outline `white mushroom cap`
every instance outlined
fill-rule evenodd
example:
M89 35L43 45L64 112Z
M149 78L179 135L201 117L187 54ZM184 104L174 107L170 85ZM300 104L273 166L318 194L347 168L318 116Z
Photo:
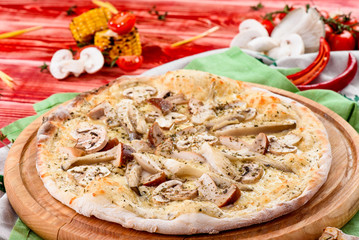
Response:
M83 49L80 54L80 61L81 59L84 63L84 68L86 72L91 74L96 72L100 70L103 67L104 63L104 58L101 52L98 48L94 47L89 47L84 49Z
M76 77L77 76L78 76L83 72L84 68L84 63L81 61L77 60L73 60L73 57L72 52L66 49L61 49L63 50L56 51L51 60L50 67L50 74L57 79L63 79L67 77L72 71Z

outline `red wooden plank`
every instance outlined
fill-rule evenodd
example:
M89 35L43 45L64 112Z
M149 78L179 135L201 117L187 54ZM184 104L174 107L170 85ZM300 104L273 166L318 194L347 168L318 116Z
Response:
M75 43L68 28L69 23L74 16L66 16L66 10L70 7L76 5L76 11L82 12L95 7L90 0L61 0L60 5L58 0L24 0L20 1L0 0L0 33L41 25L43 29L8 39L0 39L0 69L14 78L16 86L13 91L0 82L0 128L17 119L33 114L30 105L46 98L52 94L59 92L85 91L104 84L125 73L116 67L112 68L106 67L94 75L83 74L80 78L70 77L63 81L55 80L48 72L41 73L39 67L44 62L49 63L54 52L62 48L75 47ZM144 63L140 69L134 72L125 74L139 74L146 70L179 58L214 49L227 47L233 37L238 31L238 25L245 18L258 18L266 12L281 8L286 4L303 6L308 3L314 3L306 1L286 1L280 0L262 1L264 8L259 11L252 11L249 6L256 5L259 1L229 0L222 1L212 0L202 0L198 1L188 0L158 0L154 1L146 0L124 0L120 1L110 1L120 10L131 10L137 15L137 26L140 32L143 49ZM355 16L359 16L359 6L356 0L345 1L333 0L318 0L314 2L321 10L351 12ZM189 44L176 48L171 48L170 44L185 38L192 37L214 26L221 26L220 30L206 37ZM154 5L160 13L169 12L166 21L159 20L148 12Z

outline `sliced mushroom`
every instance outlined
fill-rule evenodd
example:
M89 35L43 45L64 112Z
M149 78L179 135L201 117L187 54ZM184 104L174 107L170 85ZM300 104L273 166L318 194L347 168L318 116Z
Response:
M203 171L199 169L193 167L189 165L178 161L173 159L166 159L164 163L164 167L170 171L170 172L179 177L183 177L188 176L198 178L203 174Z
M247 164L243 164L242 168L244 172L243 173L240 181L245 184L251 184L255 183L259 181L263 175L263 171L264 172L262 167L255 163L245 163Z
M104 119L107 125L111 127L115 127L120 125L120 122L117 116L117 113L115 109L111 106L109 102L105 101L90 110L91 111L87 114L91 119L96 120Z
M133 101L128 99L123 99L118 105L117 114L118 112L118 117L119 117L122 124L129 134L132 133L132 134L137 132L138 133L143 134L147 132L147 127L146 122L143 116L133 104Z
M235 185L242 191L253 191L253 188L247 185L245 185L232 179L224 177L216 173L212 172L207 172L206 174L208 175L213 179L217 186L223 189L225 188L229 188L230 186L234 184Z
M269 144L268 138L267 138L266 134L262 133L259 133L253 143L250 147L251 150L258 153L263 154L267 151Z
M131 147L136 151L134 152L145 153L153 153L154 151L154 149L150 147L149 143L147 141L141 140L134 140L132 141L131 142Z
M132 87L128 88L123 91L123 95L132 99L139 103L145 100L151 96L155 94L156 94L157 90L154 88L150 86L135 86L137 87Z
M101 103L89 111L88 116L89 117L94 120L98 120L104 118L105 116L105 109L110 108L112 108L110 104L106 101Z
M242 122L245 118L244 116L240 114L242 112L235 112L237 113L226 114L220 117L218 117L212 120L205 123L206 127L210 128L214 131L224 127L225 126L235 124Z
M136 151L131 147L122 143L119 143L118 147L117 145L116 157L114 161L112 161L112 164L117 167L121 167L124 166L134 158L133 153Z
M196 126L190 126L183 129L177 132L176 131L176 136L192 135L197 133L201 133L205 131L206 131L206 127L202 125L198 125Z
M166 157L171 157L172 154L174 150L174 146L173 142L171 138L168 138L156 147L155 153L156 155L160 155Z
M199 185L198 190L203 197L207 200L214 202L218 207L223 207L233 203L239 199L241 195L241 193L237 186L233 184L229 187L224 189L220 189L213 180L208 174L204 174L198 179Z
M171 102L166 99L160 98L151 98L147 100L147 101L152 104L156 107L162 111L162 113L167 114L175 110L175 105Z
M293 145L298 143L301 139L302 137L293 133L291 133L279 138L279 139L274 136L270 136L268 137L269 141L269 146L268 151L271 153L278 155L283 154L296 152L297 151L297 147Z
M75 157L79 157L84 155L86 153L82 150L74 147L61 147L60 146L59 151L65 155L65 157L64 155L65 160L70 159Z
M143 153L133 153L134 158L143 169L148 172L154 174L162 171L159 165L151 158L149 154Z
M162 183L166 181L167 179L166 174L164 172L160 172L155 174L150 175L142 180L142 184L145 186L157 186Z
M198 191L205 199L213 202L219 193L219 189L214 181L208 174L205 173L197 180L198 184Z
M243 141L238 138L230 136L220 136L219 138L219 142L223 145L235 150L239 150L248 148L250 147L247 143Z
M106 124L110 127L116 127L121 125L121 122L119 118L118 119L118 114L116 110L111 106L112 107L107 107L104 109L104 113L106 117L105 120Z
M196 197L197 197L198 193L197 189L184 189L183 187L183 183L177 180L170 180L161 184L153 191L152 196L153 200L156 202L163 203L168 202L172 200L175 201L179 201L188 199L192 199Z
M296 121L294 120L286 120L282 122L273 122L253 123L249 123L243 124L243 123L232 125L227 126L214 132L216 136L235 136L252 135L256 135L262 132L265 133L281 132L282 131L292 129L296 127Z
M238 150L227 149L223 148L221 151L227 158L233 161L238 160L242 161L247 160L254 160L258 158L259 156L260 155L256 153L246 148L245 148Z
M125 176L128 184L130 188L136 192L137 194L139 193L138 188L138 187L140 184L142 170L141 166L136 163L138 162L132 161L128 163L126 167Z
M148 139L150 143L153 147L157 147L159 145L164 141L165 137L165 136L162 130L157 122L155 122L149 130L148 135Z
M255 108L248 108L242 111L242 115L244 115L246 121L248 121L254 119L256 116L257 112Z
M229 159L224 156L224 154L212 147L206 142L204 143L203 143L200 149L200 152L205 158L209 164L215 171L224 176L235 180L239 180L239 173L229 160Z
M293 171L290 167L285 164L267 157L266 156L249 150L250 149L234 150L226 149L222 149L221 152L229 159L233 161L236 160L243 161L250 160L264 165L265 166L272 167L281 171L288 172L293 172Z
M281 138L280 141L284 142L289 145L295 145L301 141L302 137L303 136L300 136L294 133L290 133L286 135Z
M148 123L152 123L156 121L156 119L162 116L162 113L159 111L150 111L152 112L147 112L145 115L145 119Z
M188 101L185 97L184 94L177 94L167 97L165 97L165 99L175 105L180 104L184 104L188 103Z
M81 129L77 129L77 137L76 135L77 141L75 147L85 151L85 152L90 153L96 152L100 150L107 144L108 140L107 132L105 128L105 127L98 125L93 125L89 128Z
M195 152L187 151L173 151L170 157L180 159L202 163L206 161L204 157L201 155Z
M84 48L80 53L80 59L78 60L82 60L84 63L84 70L88 73L90 74L95 73L100 70L103 66L105 61L102 52L96 47L86 47L88 48Z
M106 151L111 149L116 146L120 143L118 139L116 138L112 138L114 139L110 139L107 143L104 148L99 151Z
M207 133L207 132L197 134L188 136L184 135L177 138L176 146L177 148L178 149L182 151L192 147L196 147L198 148L204 142L208 142L206 143L212 144L216 143L218 140L218 138Z
M165 128L168 129L174 124L181 123L187 120L187 116L186 115L174 112L171 112L165 116L159 117L156 121L161 128Z
M88 185L93 180L108 176L111 172L105 167L99 166L78 166L68 170L67 173L76 181L82 186L84 187Z
M161 155L170 158L174 158L192 161L201 162L201 163L205 162L205 159L199 154L194 152L188 151L177 151L174 149L174 145L171 139L167 139L159 145L157 147L155 153L157 155Z
M188 104L189 106L189 112L193 114L191 120L194 124L201 124L208 120L209 120L215 117L216 115L213 109L213 105L210 103L204 103L196 99L190 99Z
M100 163L100 162L113 161L112 163L116 166L121 166L126 162L132 159L132 151L130 147L121 143L119 145L107 151L102 152L98 152L90 154L84 156L71 158L63 163L61 167L62 167L63 171L69 169L71 166L84 165Z

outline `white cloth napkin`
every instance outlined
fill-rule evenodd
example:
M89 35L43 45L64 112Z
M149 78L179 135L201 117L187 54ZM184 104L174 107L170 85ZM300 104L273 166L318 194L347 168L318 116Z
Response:
M0 239L3 240L8 239L10 235L10 233L18 217L8 201L7 194L0 191ZM4 175L4 167L6 158L8 154L9 150L7 147L3 147L1 148L0 149L0 175Z

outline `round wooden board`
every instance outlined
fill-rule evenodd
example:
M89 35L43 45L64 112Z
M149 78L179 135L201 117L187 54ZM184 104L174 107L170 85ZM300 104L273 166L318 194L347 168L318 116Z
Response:
M173 236L148 233L125 228L117 224L97 219L93 217L89 218L78 214L74 211L56 200L48 193L37 173L35 165L36 157L36 133L41 123L41 118L37 119L22 132L11 149L5 165L5 184L9 200L17 213L26 224L39 235L46 239L183 239L187 238L195 239L317 239L321 234L324 228L328 226L341 227L354 216L359 209L359 163L359 135L347 122L335 113L319 104L301 96L279 89L257 85L278 94L297 100L310 108L323 122L328 132L332 148L333 160L328 180L314 197L306 204L298 210L269 222L235 230L226 231L216 235Z

